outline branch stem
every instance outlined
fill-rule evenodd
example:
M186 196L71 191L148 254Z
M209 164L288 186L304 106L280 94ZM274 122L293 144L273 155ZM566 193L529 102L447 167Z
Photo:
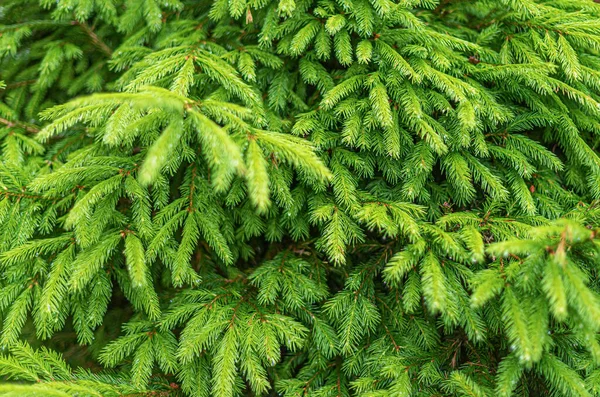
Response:
M93 44L97 47L110 58L112 55L112 50L93 30L87 23L83 22L74 21L73 24L79 25L84 32L89 36Z

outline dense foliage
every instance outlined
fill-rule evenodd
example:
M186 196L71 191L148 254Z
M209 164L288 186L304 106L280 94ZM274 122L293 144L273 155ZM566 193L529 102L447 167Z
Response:
M600 156L600 4L585 0L5 0L0 2L0 321L0 396L317 396L600 396Z

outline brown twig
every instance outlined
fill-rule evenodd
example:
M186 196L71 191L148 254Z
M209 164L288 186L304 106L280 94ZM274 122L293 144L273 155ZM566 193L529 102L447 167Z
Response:
M113 52L111 48L99 37L87 23L83 22L74 21L73 24L75 25L79 25L84 32L91 38L93 44L96 46L109 57L111 57Z
M22 86L35 84L37 81L36 79L32 79L30 80L20 81L12 83L6 85L5 90L21 87Z
M24 124L19 122L15 122L2 118L0 118L0 123L5 125L9 127L16 127L24 129L29 132L34 133L38 133L40 130L34 127L28 126Z

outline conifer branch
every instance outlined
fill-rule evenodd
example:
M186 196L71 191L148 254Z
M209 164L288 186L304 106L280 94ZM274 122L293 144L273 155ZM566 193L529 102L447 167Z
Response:
M224 0L72 0L67 2L3 0L0 24L0 169L0 340L5 348L0 356L0 397L54 395L62 397L123 396L239 397L260 395L378 397L432 395L498 397L537 395L591 396L600 393L600 285L596 279L600 262L600 56L600 7L589 0L410 1ZM74 345L86 345L77 361L94 372L68 366L59 353ZM46 347L32 349L24 339Z

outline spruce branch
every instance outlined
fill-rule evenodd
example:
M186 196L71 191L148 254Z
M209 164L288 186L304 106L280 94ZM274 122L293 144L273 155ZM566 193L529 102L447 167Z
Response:
M71 0L67 2L3 0L0 15L0 228L0 366L0 396L134 396L237 397L266 395L376 397L557 395L586 396L600 393L600 286L597 277L600 254L600 158L597 152L600 133L600 7L590 0L410 1L217 0L213 2L172 0ZM77 344L78 357L68 365L56 351L68 353ZM47 347L36 350L20 340Z

